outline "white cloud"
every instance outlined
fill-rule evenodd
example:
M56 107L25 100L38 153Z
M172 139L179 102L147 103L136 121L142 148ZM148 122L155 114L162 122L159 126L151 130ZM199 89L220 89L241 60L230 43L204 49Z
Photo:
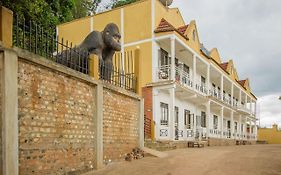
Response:
M261 126L265 127L263 126L269 127L274 123L278 124L280 128L281 126L281 100L279 100L279 96L281 95L281 92L277 94L275 94L263 96L259 98L259 103L258 105L259 109L258 111L260 119Z

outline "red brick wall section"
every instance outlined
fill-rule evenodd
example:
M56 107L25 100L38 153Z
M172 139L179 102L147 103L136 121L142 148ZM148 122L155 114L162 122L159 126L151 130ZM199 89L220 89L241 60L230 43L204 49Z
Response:
M153 105L152 94L152 87L145 87L143 88L142 89L142 93L144 100L144 117L145 125L144 123L145 129L144 127L145 137L147 139L151 139L151 122L152 118L153 108L152 103Z
M133 148L139 146L139 139L138 141L139 136L138 132L139 128L139 101L137 100L121 94L107 89L104 89L103 93L104 97L103 122L103 134L104 162L106 163L115 160L120 159L124 159L125 154L131 152Z
M2 81L2 75L3 77L2 68L2 63L0 63L0 175L2 175L2 169L3 171L2 164L2 83L1 85Z
M25 175L60 174L67 174L71 172L75 174L83 172L93 168L95 160L94 143L95 138L93 117L95 105L93 94L95 87L87 84L78 80L50 70L46 68L19 61L18 83L19 85L19 139L19 170L21 175Z

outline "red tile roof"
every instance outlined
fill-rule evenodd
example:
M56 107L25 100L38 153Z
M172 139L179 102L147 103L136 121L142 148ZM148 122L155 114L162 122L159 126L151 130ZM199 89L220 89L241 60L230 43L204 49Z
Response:
M180 32L180 33L185 34L186 31L188 27L188 25L183 25L185 26L182 26L176 29Z
M242 86L244 87L246 80L239 80L238 83Z
M155 30L154 32L157 33L165 32L176 31L178 33L187 40L189 40L189 38L185 35L184 34L185 31L187 27L188 25L180 27L181 28L177 29L167 21L163 18L162 18L159 25L158 26ZM184 28L185 27L186 27L186 28Z
M227 70L228 62L224 62L226 63L221 63L220 65L222 69L226 71Z

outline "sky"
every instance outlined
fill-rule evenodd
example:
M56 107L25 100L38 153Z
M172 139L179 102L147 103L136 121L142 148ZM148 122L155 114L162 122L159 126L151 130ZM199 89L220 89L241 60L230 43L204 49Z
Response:
M281 0L175 0L171 7L178 7L184 18L186 23L195 20L197 25L200 41L210 50L215 47L218 48L222 61L233 59L236 68L240 79L249 78L252 91L258 98L258 118L260 118L260 123L262 127L270 127L273 123L277 123L281 128L281 100L277 100L281 93L281 9ZM110 0L103 0L104 4L110 2Z

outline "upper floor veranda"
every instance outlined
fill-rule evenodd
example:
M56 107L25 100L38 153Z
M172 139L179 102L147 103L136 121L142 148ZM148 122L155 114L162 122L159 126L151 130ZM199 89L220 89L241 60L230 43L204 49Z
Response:
M257 98L251 93L248 80L244 80L242 81L238 80L235 69L233 67L232 63L218 63L213 59L204 57L196 52L181 40L177 35L172 34L168 34L161 37L156 37L156 41L153 47L154 52L153 55L153 74L152 76L153 84L157 86L167 83L175 83L177 88L183 91L189 91L184 95L188 95L191 97L209 98L222 104L243 114L255 117L256 115ZM204 52L209 52L201 45L202 54ZM228 66L232 66L228 72Z

